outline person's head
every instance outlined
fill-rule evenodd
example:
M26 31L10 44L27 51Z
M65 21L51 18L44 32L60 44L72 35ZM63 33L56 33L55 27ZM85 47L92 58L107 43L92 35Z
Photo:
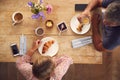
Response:
M42 56L38 58L38 60L37 58L33 64L32 71L32 72L35 77L39 79L44 80L49 77L50 77L51 73L54 71L55 65L51 58L51 57L46 56Z
M111 2L113 3L109 4L105 12L105 16L103 22L105 25L112 26L120 26L120 2L116 1L117 2Z

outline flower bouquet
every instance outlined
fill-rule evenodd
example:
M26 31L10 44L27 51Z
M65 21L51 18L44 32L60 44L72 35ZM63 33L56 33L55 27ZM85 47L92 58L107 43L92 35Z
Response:
M32 14L33 13L32 17L33 19L37 19L41 17L42 17L43 21L45 18L44 12L45 10L47 14L51 13L52 9L52 6L49 4L45 6L44 4L43 6L43 0L38 0L38 3L35 3L30 1L29 0L28 5L31 9Z

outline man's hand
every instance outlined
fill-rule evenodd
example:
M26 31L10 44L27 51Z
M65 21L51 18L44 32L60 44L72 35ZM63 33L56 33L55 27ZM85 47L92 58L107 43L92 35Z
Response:
M81 20L83 19L81 18L88 17L90 20L91 18L91 16L89 11L85 11L81 13L77 18L79 22L82 22Z

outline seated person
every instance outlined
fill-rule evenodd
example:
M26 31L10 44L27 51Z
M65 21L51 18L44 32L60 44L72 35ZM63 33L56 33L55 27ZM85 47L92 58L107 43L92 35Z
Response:
M96 50L101 51L109 52L110 50L110 52L116 47L119 45L120 45L120 1L118 0L92 0L88 5L86 9L83 11L82 16L81 14L78 18L79 22L83 16L89 16L90 18L90 11L94 9L99 7L103 7L107 9L106 10L104 16L102 30L103 28L103 36L100 35L100 31L98 26L100 22L100 15L96 14L93 15L91 19L92 21L92 28L93 36L92 34L93 38L93 42L96 49Z
M27 80L62 80L63 75L64 76L68 69L71 64L73 63L72 58L71 58L67 56L52 57L46 56L41 56L36 59L33 63L34 64L30 64L31 60L31 58L34 53L38 48L41 44L40 40L37 40L33 45L31 49L27 51L29 52L25 53L27 54L17 59L16 65L18 69L23 75Z

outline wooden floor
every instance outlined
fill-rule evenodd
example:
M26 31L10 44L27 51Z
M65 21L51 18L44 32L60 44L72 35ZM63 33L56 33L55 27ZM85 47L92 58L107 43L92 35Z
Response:
M103 54L103 64L97 64L99 65L95 64L96 65L92 64L75 64L71 65L67 73L63 78L62 80L112 80L112 78L110 77L112 77L111 73L112 65L112 54L108 53L109 54ZM0 63L0 80L25 80L24 78L19 72L16 68L15 65L15 63Z

